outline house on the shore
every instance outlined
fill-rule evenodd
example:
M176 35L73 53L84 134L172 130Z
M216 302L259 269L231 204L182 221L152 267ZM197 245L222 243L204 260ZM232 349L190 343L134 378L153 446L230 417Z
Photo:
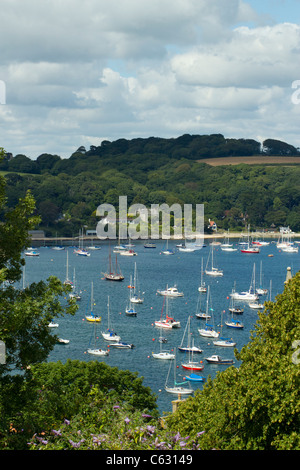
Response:
M209 222L208 229L210 229L216 232L217 232L217 224L215 222L210 219L209 218Z

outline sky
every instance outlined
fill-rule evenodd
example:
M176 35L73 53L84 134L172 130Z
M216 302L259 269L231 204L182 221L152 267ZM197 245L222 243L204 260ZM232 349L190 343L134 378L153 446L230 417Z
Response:
M261 142L268 138L282 140L300 148L300 0L22 0L0 0L0 146L14 155L24 154L33 159L44 153L56 154L67 159L79 146L99 146L103 140L110 140L154 137L175 138L184 134L208 134L221 133L227 138L250 138Z

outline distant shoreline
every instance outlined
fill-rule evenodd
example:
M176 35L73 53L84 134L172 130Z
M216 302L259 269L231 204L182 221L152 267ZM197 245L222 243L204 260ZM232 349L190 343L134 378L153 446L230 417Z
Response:
M48 246L63 245L74 246L78 244L78 237L31 237L31 241L34 243L38 242L41 247L43 245ZM198 239L208 239L208 240L229 238L232 239L247 238L247 233L243 232L230 232L232 233L222 232L224 233L218 232L220 233L205 234ZM276 239L281 238L282 234L278 232L272 232L268 233L262 232L254 232L250 234L250 238L261 239L261 238L268 239ZM91 242L96 245L103 243L108 241L108 239L104 240L100 240L99 238L90 236L85 236L80 239L85 243ZM133 242L140 241L145 243L150 242L154 243L165 239L161 238L157 239L142 239L132 240ZM294 238L300 237L300 233L293 233L284 235ZM177 238L179 237L170 236L170 240L184 241L184 237ZM118 238L110 240L113 242L117 242Z

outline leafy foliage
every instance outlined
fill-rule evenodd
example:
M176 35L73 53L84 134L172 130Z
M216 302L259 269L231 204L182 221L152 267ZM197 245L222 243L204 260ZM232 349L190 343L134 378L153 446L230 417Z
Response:
M49 278L47 282L40 282L23 289L17 283L21 279L22 268L25 263L22 253L29 243L28 231L34 227L38 219L33 213L35 209L35 203L31 193L27 192L24 198L19 200L15 208L7 212L3 222L0 226L0 239L1 243L0 256L0 278L2 285L0 292L0 339L5 345L6 359L0 365L0 434L8 432L11 417L15 410L22 408L23 397L18 394L31 365L45 360L58 339L51 334L48 324L53 318L66 314L75 314L76 306L72 300L64 307L60 302L61 297L71 290L54 277ZM5 179L0 176L0 211L5 206Z
M265 311L259 314L259 318L248 344L244 346L240 352L235 351L237 359L242 361L239 368L231 367L216 376L213 381L209 380L203 390L182 404L176 413L167 418L169 429L174 432L179 429L183 434L188 435L193 439L201 429L205 430L201 443L203 449L215 448L225 450L300 450L300 361L292 361L293 342L300 339L300 309L299 305L300 287L300 272L287 284L283 293L277 297L276 302L266 302Z
M80 415L73 416L71 420L66 419L60 424L59 429L53 429L48 433L35 434L29 444L31 450L120 450L124 451L131 450L170 450L187 449L187 439L182 437L180 433L173 435L163 428L160 421L153 416L142 412L137 409L133 410L126 404L119 404L101 391L94 387L86 398L84 410ZM198 450L199 446L198 442L193 442L191 449Z
M0 166L4 170L18 173L6 173L7 185L7 201L5 210L15 206L19 198L24 197L28 188L36 200L38 213L42 218L40 226L51 236L74 236L83 224L94 230L98 221L95 215L97 207L104 202L118 206L120 195L127 195L128 204L141 203L148 207L155 203L204 204L206 217L214 220L221 229L242 230L245 226L270 228L272 226L289 225L295 231L300 230L300 192L299 187L300 167L245 165L212 167L200 162L203 158L276 154L283 157L293 155L300 156L298 149L283 142L267 139L261 150L259 142L249 139L226 139L221 134L205 135L190 135L186 134L176 139L164 139L151 137L147 139L120 139L114 142L104 141L99 147L91 146L90 150L81 147L67 159L61 159L58 155L42 154L35 161L28 159L34 167L27 175L23 155L5 159Z

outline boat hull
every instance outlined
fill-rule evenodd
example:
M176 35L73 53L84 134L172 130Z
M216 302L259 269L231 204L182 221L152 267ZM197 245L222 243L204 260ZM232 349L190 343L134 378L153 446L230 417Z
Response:
M110 342L109 347L114 347L120 349L131 349L135 346L132 344L125 343L119 342L114 342L116 343L111 343Z
M204 369L204 365L199 363L184 363L186 364L181 364L184 369L187 370L196 370L200 371Z
M199 334L204 337L216 338L219 337L219 333L218 332L202 329L198 329Z
M155 324L156 327L168 329L176 328L180 328L180 322L168 322L156 321Z
M196 374L191 373L189 376L185 376L185 379L192 382L204 382L205 380L205 378Z
M105 279L109 281L122 281L124 280L124 276L120 275L110 274L104 274Z
M162 352L158 353L152 353L152 357L156 359L165 360L171 360L175 358L175 355L170 353L165 352Z
M244 328L244 325L238 322L225 322L226 326L230 327L231 328L240 329Z
M91 316L87 316L85 317L87 321L92 322L101 322L101 317Z
M184 352L197 353L201 353L204 351L197 347L185 347L179 346L178 349L179 351Z
M228 364L232 364L235 362L231 359L223 359L219 356L215 355L212 356L207 358L205 358L208 363L213 364L224 364L224 365Z
M165 390L169 393L170 393L178 395L185 395L192 394L194 390L182 387L165 387Z
M109 355L109 351L107 351L99 349L89 349L87 350L88 354L99 356L107 356Z
M237 343L230 340L216 340L218 341L213 341L213 343L215 346L226 347L234 347L236 344Z

